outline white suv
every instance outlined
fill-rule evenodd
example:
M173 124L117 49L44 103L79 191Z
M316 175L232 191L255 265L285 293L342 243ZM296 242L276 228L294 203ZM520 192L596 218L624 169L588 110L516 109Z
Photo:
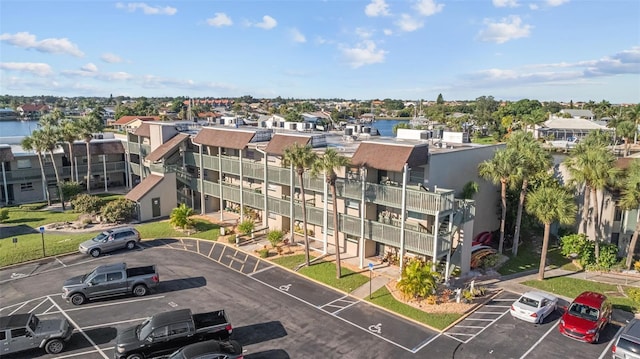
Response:
M620 334L615 340L614 344L612 347L613 358L616 359L620 358L623 359L640 359L640 320L634 318L628 323Z
M134 227L123 227L104 231L93 238L84 242L79 245L79 251L84 254L89 254L93 257L98 257L103 253L125 248L133 250L140 241L140 234Z

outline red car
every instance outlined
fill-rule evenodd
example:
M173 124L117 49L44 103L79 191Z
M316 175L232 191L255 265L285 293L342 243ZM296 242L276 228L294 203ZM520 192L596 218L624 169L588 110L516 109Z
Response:
M574 299L570 306L566 310L562 316L559 325L559 331L564 335L577 340L592 343L598 343L600 333L611 320L612 307L611 303L605 295L594 292L584 292Z

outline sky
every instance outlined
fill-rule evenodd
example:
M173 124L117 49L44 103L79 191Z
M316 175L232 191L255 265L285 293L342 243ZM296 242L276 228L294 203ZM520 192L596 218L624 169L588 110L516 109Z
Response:
M183 0L132 2L119 1L1 0L0 5L0 94L17 95L171 97L179 96L221 98L250 95L256 98L313 98L435 100L441 93L445 100L472 100L483 95L502 100L536 99L542 101L608 101L612 103L640 103L640 0L275 0Z

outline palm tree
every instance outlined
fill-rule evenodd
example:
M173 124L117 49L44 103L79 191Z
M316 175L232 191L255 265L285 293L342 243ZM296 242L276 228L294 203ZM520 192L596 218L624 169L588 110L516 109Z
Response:
M639 233L640 231L640 161L634 160L626 171L626 176L624 180L621 195L620 206L624 209L629 210L638 209L638 215L636 221L636 226L628 249L626 261L626 268L630 269L632 264Z
M310 146L306 145L303 146L296 142L284 149L284 153L282 159L282 164L286 167L293 166L298 176L302 201L303 228L305 245L305 257L306 265L310 266L309 249L309 243L307 225L306 202L304 188L303 175L306 169L311 167L317 161L317 156ZM294 214L291 212L291 220L294 220ZM293 243L294 234L292 232L291 241Z
M566 189L561 187L557 183L552 185L544 184L529 194L526 204L526 211L537 218L544 226L543 242L540 262L538 276L538 280L544 280L544 276L551 223L558 221L562 224L571 224L575 219L577 208L572 195Z
M70 161L71 165L70 169L71 171L71 180L79 181L75 178L75 174L74 167L75 169L74 157L74 147L73 145L76 140L80 139L78 124L74 120L68 119L61 122L61 137L62 141L68 144Z
M552 165L552 158L550 154L542 148L529 132L517 131L510 134L507 143L507 150L515 152L520 160L518 171L515 172L520 176L521 185L513 240L512 255L517 256L521 228L522 214L527 193L529 182L532 178L549 170Z
M349 159L341 155L333 148L328 148L325 152L323 156L318 158L312 165L311 174L314 177L320 173L324 173L326 181L331 191L332 204L333 208L333 219L335 248L336 266L336 275L339 280L341 277L341 267L340 256L338 218L337 198L336 189L336 180L337 176L335 170L343 167L349 165Z
M48 190L48 184L45 172L44 167L42 156L43 152L46 150L43 145L40 139L40 130L37 129L31 132L33 133L29 136L24 137L21 143L22 148L28 151L32 151L36 152L38 160L40 165L41 177L43 185L44 194L46 197L48 205L51 206L51 199Z
M637 125L633 122L629 120L625 120L617 123L616 127L616 131L617 135L623 138L625 143L624 150L624 156L627 156L629 153L629 149L632 141L637 132Z
M500 235L498 252L502 254L503 250L505 232L506 212L507 208L506 197L507 186L513 186L518 163L520 162L518 154L513 151L507 151L505 148L497 151L492 159L482 162L478 168L480 176L501 187L501 212Z
M627 119L633 122L636 126L636 129L640 122L640 104L636 104L636 105L627 110L626 115ZM637 131L635 135L634 133L634 145L637 141Z
M100 112L96 111L96 109L87 116L83 117L80 121L78 125L79 133L84 140L86 144L87 164L87 184L87 192L90 193L91 177L91 156L90 143L93 138L93 134L102 130L103 128L103 124Z
M39 135L40 140L45 149L49 152L57 183L59 195L63 210L65 210L65 205L63 192L62 187L62 183L59 175L58 166L56 165L53 153L58 146L58 144L61 138L60 132L58 128L50 125L45 126L40 128Z
M591 198L593 198L593 222L595 238L595 254L597 259L599 257L600 221L597 193L613 183L620 173L619 169L615 167L615 157L611 151L601 144L591 145L590 141L585 141L578 145L573 155L567 159L567 168L571 176L570 183L574 185L584 185L584 197L581 233L587 233L589 219Z

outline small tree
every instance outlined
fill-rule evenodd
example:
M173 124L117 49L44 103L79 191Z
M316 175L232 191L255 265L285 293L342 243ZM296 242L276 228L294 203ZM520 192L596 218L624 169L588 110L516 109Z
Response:
M247 235L251 233L254 230L255 224L253 221L249 220L245 220L238 225L238 229L240 232L241 233Z
M6 208L1 208L0 211L0 223L2 223L8 219L9 217L9 210Z
M270 242L273 248L276 248L278 244L282 242L284 237L284 232L280 230L274 230L269 232L267 236L268 241Z
M118 199L108 202L102 211L102 216L107 222L112 223L118 223L127 222L131 221L134 217L136 213L136 203L132 201L125 198L118 198Z
M86 194L81 194L71 201L71 203L75 212L81 213L94 214L100 212L105 202L99 197Z
M77 182L73 182L67 181L68 182L63 182L61 185L61 190L63 194L64 198L66 198L70 200L72 200L84 190L84 188L82 184Z
M192 219L190 218L193 214L193 208L188 207L184 202L177 207L173 209L170 215L170 224L176 227L180 228L185 229L192 224Z
M403 267L401 279L397 284L397 287L406 298L414 298L425 297L434 293L437 286L438 273L431 270L432 266L431 262L425 263L419 260L412 259Z

